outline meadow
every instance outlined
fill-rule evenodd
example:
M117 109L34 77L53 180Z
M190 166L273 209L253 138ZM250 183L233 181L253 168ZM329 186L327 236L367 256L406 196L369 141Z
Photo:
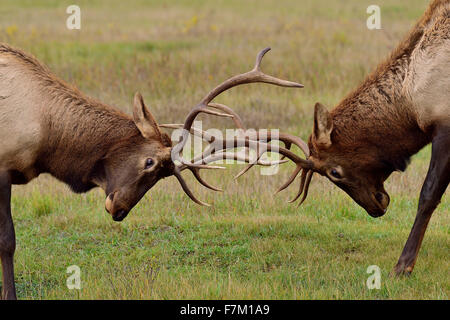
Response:
M210 208L200 207L188 199L173 177L159 182L121 223L114 222L104 209L105 193L97 189L83 195L73 194L66 186L45 174L24 186L14 186L12 204L17 240L15 260L18 299L448 299L450 294L450 227L450 203L447 192L431 220L413 274L409 277L388 277L396 263L414 221L420 189L426 174L431 150L429 145L414 157L406 172L393 174L385 185L392 199L388 213L379 219L372 218L343 192L322 177L314 176L307 201L299 208L285 201L297 191L294 186L276 196L272 194L291 172L292 164L283 165L277 175L265 176L254 170L237 180L232 179L243 165L228 166L226 171L202 173L206 180L225 189L224 193L215 193L200 186L187 174L186 179L197 196L214 205ZM159 123L181 122L193 106L213 87L230 76L250 70L258 51L268 46L273 47L263 61L263 70L270 74L304 84L304 89L287 89L258 83L233 89L215 99L234 108L250 128L276 128L307 139L312 129L314 103L318 101L332 108L386 57L424 12L428 2L423 0L376 0L381 9L382 30L368 30L366 9L374 1L270 0L173 1L153 0L76 1L81 9L81 30L67 30L65 8L75 1L40 0L3 0L0 5L0 40L31 53L63 79L75 85L86 94L131 113L133 93L140 90ZM66 267L77 264L81 270L81 290L68 290ZM374 264L381 268L381 290L368 290L366 268ZM232 127L231 121L204 117L204 127Z

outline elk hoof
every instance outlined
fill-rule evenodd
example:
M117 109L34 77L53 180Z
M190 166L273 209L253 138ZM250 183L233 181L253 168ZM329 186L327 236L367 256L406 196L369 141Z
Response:
M411 272L412 274L413 266L408 266L404 264L397 264L391 272L390 275L390 277L395 277L410 276Z

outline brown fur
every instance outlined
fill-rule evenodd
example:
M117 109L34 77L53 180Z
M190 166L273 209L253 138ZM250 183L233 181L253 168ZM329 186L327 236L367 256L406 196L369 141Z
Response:
M343 150L347 153L369 148L368 152L356 152L363 157L372 157L368 161L376 160L390 162L396 170L405 170L407 159L431 141L433 127L421 128L410 100L404 93L404 82L411 60L411 56L422 38L427 40L421 43L441 41L450 37L450 29L447 22L447 29L441 28L435 24L430 26L430 22L438 20L440 16L448 16L450 12L449 0L439 0L433 2L406 38L393 52L386 61L380 64L373 73L368 76L362 84L345 98L331 111L334 127L331 138L337 150ZM312 144L313 153L317 155L320 148ZM363 161L366 159L355 159L354 161ZM374 149L380 152L369 152Z
M56 77L43 65L30 55L4 44L0 44L0 54L14 57L16 62L22 64L34 85L38 88L46 105L40 108L41 114L40 125L42 138L39 142L39 150L34 156L34 171L32 175L22 176L19 168L10 167L9 170L15 170L15 176L22 178L12 182L25 183L42 172L49 172L57 178L69 184L77 193L86 191L95 185L90 179L99 175L95 170L97 163L103 159L107 153L118 145L134 145L146 142L130 116L118 110L86 96L77 89ZM162 148L171 146L170 139L166 135L160 143ZM122 156L122 160L126 161L126 156Z
M14 280L12 259L15 248L15 238L10 205L11 184L25 184L42 173L49 173L58 179L66 183L76 192L85 192L96 186L103 188L107 195L105 206L115 221L121 221L150 188L162 178L173 174L174 165L171 159L171 142L167 134L162 133L139 93L135 96L133 118L116 109L84 95L74 87L59 79L33 57L19 50L0 43L0 254L3 271L2 298L15 298Z
M445 191L450 179L450 169L447 149L450 142L450 54L450 0L435 0L409 34L385 61L378 66L360 85L329 112L320 104L316 104L314 130L308 141L311 152L310 160L314 163L315 171L325 176L346 192L372 216L377 217L384 215L390 199L382 184L394 170L405 171L410 157L429 143L433 141L433 153L429 171L421 193L417 222L396 269L397 273L408 272L412 270L423 235L430 216Z

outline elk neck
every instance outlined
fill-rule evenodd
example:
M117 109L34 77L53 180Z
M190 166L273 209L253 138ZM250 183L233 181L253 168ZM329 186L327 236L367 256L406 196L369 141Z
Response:
M105 187L106 179L103 161L109 150L119 143L124 143L125 140L140 138L140 134L131 117L113 108L85 96L76 90L63 85L60 89L57 84L57 88L50 88L52 96L51 102L45 110L44 123L45 137L37 163L40 172L48 172L58 179L66 183L76 192L85 192L96 186Z
M58 179L66 183L76 192L84 192L96 186L100 186L104 188L106 179L103 161L108 152L119 145L138 143L144 139L130 116L114 108L86 96L75 87L58 78L45 66L32 56L0 42L0 50L4 63L3 77L8 80L14 90L10 92L11 104L6 106L14 110L21 110L24 121L17 121L31 132L16 132L12 127L12 134L19 137L29 150L24 156L11 159L12 166L13 183L20 184L26 183L41 173L49 173ZM122 155L122 159L126 160L126 156Z
M350 152L365 152L390 165L393 170L405 170L410 157L431 141L431 133L423 131L419 126L417 116L411 103L405 94L404 81L411 63L410 56L422 35L422 30L419 23L384 63L380 64L376 70L366 78L362 84L345 98L331 111L334 129L332 133L332 141Z

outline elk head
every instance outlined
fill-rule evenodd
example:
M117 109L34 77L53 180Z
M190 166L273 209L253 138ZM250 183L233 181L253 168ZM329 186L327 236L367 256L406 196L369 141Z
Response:
M260 68L261 61L264 55L271 48L266 48L259 53L257 57L255 67L249 72L235 76L225 81L210 92L191 111L183 124L166 124L159 125L144 103L142 96L137 92L134 101L134 124L139 129L139 134L115 145L105 157L104 166L106 181L105 189L107 196L105 206L115 221L122 221L148 190L162 178L173 175L176 177L185 193L195 202L202 205L208 205L197 199L190 190L180 172L186 169L190 170L198 181L206 187L216 191L221 190L212 186L202 179L199 173L200 169L215 169L220 167L207 165L208 163L223 159L232 159L250 162L246 157L242 158L233 153L225 152L229 145L229 141L221 141L203 132L196 131L192 126L197 114L204 113L233 119L237 126L241 126L242 122L237 114L225 105L210 103L213 99L221 93L233 87L248 83L263 82L286 87L304 87L300 84L280 79L264 74ZM189 134L201 135L204 140L211 144L200 158L189 161L183 159L181 155ZM173 147L169 136L161 131L160 127L173 128L183 128L183 134L180 141ZM259 144L246 137L240 137L235 143L242 143L251 148ZM274 163L265 163L258 159L255 164L270 165Z
M379 152L371 149L371 145L364 145L355 143L338 141L333 134L333 120L332 116L322 104L318 103L315 106L313 132L309 139L309 146L311 150L311 155L309 159L313 164L314 171L326 177L332 182L347 193L351 198L361 206L373 217L379 217L385 214L390 201L390 197L385 190L383 184L393 170L388 166L383 165L377 156Z
M286 148L280 147L276 150L272 150L271 146L261 142L257 135L247 135L245 138L247 142L246 147L257 150L258 159L266 152L278 152L285 158L292 160L297 166L287 181L275 192L277 193L288 187L300 173L300 182L297 194L290 202L294 202L302 195L298 207L304 202L308 194L309 186L314 172L323 175L348 194L373 217L380 217L386 213L390 198L384 188L383 183L393 171L393 166L384 164L378 157L379 152L374 146L335 141L333 133L333 118L323 105L317 103L315 108L313 132L307 144L299 138L281 132L276 139L284 143ZM306 159L301 158L289 150L292 145L297 145L303 152ZM241 172L238 176L244 173L254 165L262 163L255 162L251 164ZM268 141L272 140L269 134Z
M134 100L133 113L133 119L139 133L116 144L111 148L103 161L106 180L105 191L107 195L105 206L106 210L110 213L115 221L121 221L126 217L129 212L153 185L154 185L162 178L173 175L174 165L171 159L171 150L172 144L169 136L161 131L156 121L151 113L145 105L141 94L136 93Z
M393 171L390 166L386 166L377 158L378 151L371 149L370 145L364 146L347 142L336 141L333 134L334 130L332 114L329 113L323 105L317 103L315 107L313 132L309 138L308 145L296 137L288 137L288 140L301 147L307 159L303 159L291 154L280 148L281 153L291 159L297 166L287 182L276 191L278 192L288 187L301 171L301 178L300 185L297 195L290 202L294 202L303 194L302 198L298 205L302 204L307 197L309 186L314 172L321 174L347 193L350 197L367 211L373 217L379 217L385 214L390 200L389 196L384 188L383 183Z

